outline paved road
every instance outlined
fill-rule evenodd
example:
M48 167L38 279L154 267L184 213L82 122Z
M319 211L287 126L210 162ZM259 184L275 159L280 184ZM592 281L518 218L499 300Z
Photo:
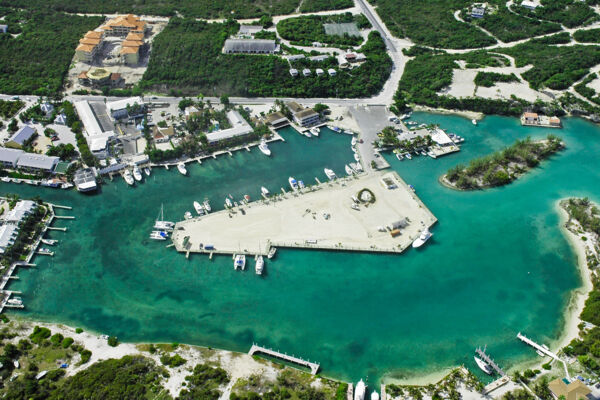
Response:
M391 125L388 118L392 115L385 106L369 106L365 107L359 106L349 108L350 112L360 128L359 138L363 139L363 143L358 143L357 147L363 165L366 171L373 170L370 162L375 161L377 168L383 168L388 166L387 162L381 157L376 157L372 142L378 139L377 134L385 127Z

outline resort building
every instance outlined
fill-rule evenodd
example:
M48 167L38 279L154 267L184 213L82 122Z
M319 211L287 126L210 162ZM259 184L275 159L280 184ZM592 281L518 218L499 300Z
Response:
M4 254L7 248L13 245L18 235L18 227L14 225L6 224L1 226L0 227L0 254Z
M591 391L584 383L577 379L567 384L563 379L558 378L548 383L548 387L550 390L554 398L558 400L558 399L563 398L566 400L574 400L587 399Z
M115 120L124 119L134 119L145 115L145 105L141 97L132 97L129 98L112 102L106 103L107 111L110 116Z
M279 52L280 47L274 40L262 39L227 39L224 44L223 53L228 54L273 54Z
M306 127L314 125L319 123L320 119L319 114L310 108L305 108L296 102L287 102L287 106L292 113L295 124L296 123L302 127Z
M96 55L101 50L103 42L104 35L102 32L92 31L88 31L80 41L78 46L76 49L76 60L82 62L91 63Z
M40 172L50 173L54 172L55 168L59 161L59 157L42 155L43 154L29 153L23 153L19 158L17 162L17 168L21 170L35 173Z
M119 73L115 73L108 69L95 67L91 67L88 71L83 71L79 74L78 78L79 84L86 86L90 86L93 88L112 87L110 88L119 87L123 84L123 79Z
M2 216L1 219L4 224L11 224L18 225L25 217L29 215L37 208L37 204L33 201L29 200L21 200L16 203L14 208Z
M557 128L561 128L562 126L561 120L555 116L549 117L535 113L527 112L522 115L520 120L522 125L531 126L535 126Z
M28 125L25 125L20 129L6 142L5 146L11 148L18 149L22 149L25 143L37 134L37 131L32 127Z
M100 27L106 35L115 36L126 36L130 33L145 35L149 28L147 24L138 17L132 14L121 15L107 21L106 24Z
M285 116L285 115L280 112L273 112L275 113L268 114L266 117L265 122L269 125L275 129L278 129L283 127L289 125L289 121Z
M0 164L3 168L7 168L12 169L16 168L17 162L20 156L24 153L22 150L0 147Z
M242 117L240 113L234 110L227 111L227 117L232 127L227 129L211 132L206 135L209 144L213 145L220 142L231 142L239 140L248 136L253 133L253 129L246 120Z
M525 114L524 112L522 119L523 119L525 123L532 124L538 124L539 122L539 117L537 113L526 112Z

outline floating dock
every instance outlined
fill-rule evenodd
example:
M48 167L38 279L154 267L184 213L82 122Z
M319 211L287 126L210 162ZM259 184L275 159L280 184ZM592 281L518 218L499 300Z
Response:
M396 173L376 173L340 178L334 181L283 194L274 195L267 200L261 200L176 223L172 238L178 252L226 254L267 255L271 247L299 248L392 253L400 253L410 246L425 228L429 228L437 221L435 217ZM359 202L356 206L354 200L366 192L372 195L372 202ZM399 221L402 226L399 231L393 229Z
M290 356L286 354L253 344L248 353L251 356L257 353L261 353L270 356L289 362L306 367L308 367L313 375L316 375L321 366L317 363L311 362L294 356Z

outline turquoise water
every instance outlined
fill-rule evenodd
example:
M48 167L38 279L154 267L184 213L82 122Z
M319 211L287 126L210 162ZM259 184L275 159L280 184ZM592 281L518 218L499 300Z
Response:
M183 177L175 170L155 169L148 182L131 189L120 178L104 186L99 195L87 196L76 193L2 183L1 191L30 196L41 192L43 199L74 207L61 213L78 217L73 221L57 221L56 226L68 226L68 233L52 232L51 237L61 240L54 258L37 257L38 268L18 272L22 280L12 283L11 288L24 291L25 313L28 318L61 322L117 336L124 341L172 341L246 351L254 341L320 362L326 375L355 381L367 375L372 382L384 377L400 378L462 364L473 368L473 348L485 344L500 364L506 367L537 355L514 338L519 330L543 343L558 339L570 291L580 285L574 254L559 229L555 203L560 198L575 195L600 200L600 171L596 157L600 152L600 128L579 119L567 119L561 132L519 126L516 119L488 117L476 127L467 120L453 116L414 114L419 122L435 122L467 139L460 153L435 160L421 157L400 162L388 156L393 168L408 182L440 221L433 229L434 237L424 248L399 255L381 255L293 250L280 250L276 258L267 263L267 276L258 278L251 269L244 272L233 271L231 257L184 256L146 237L162 203L167 219L180 219L186 210L193 211L192 202L209 196L214 208L220 208L228 192L238 199L246 192L256 199L263 185L274 191L285 185L290 174L309 183L324 177L323 166L342 173L344 164L352 161L349 136L325 133L309 140L288 129L282 133L287 142L271 144L273 155L269 160L255 149L189 166L189 177ZM519 181L504 188L475 192L455 192L437 184L438 176L451 166L493 151L527 135L544 136L549 132L561 134L568 148Z

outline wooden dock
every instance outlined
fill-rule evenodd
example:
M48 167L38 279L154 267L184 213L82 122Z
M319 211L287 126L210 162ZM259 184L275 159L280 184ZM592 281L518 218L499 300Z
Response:
M66 232L67 230L67 228L65 227L52 227L48 226L47 229L50 230L61 231Z
M492 358L485 353L486 348L482 349L478 347L475 351L480 357L494 369L497 373L503 377L507 375L494 361Z
M538 344L524 335L519 332L516 337L523 342L531 346L538 351L546 355L551 357L556 360L560 360L558 356L554 353L548 349Z
M315 376L320 368L319 364L302 359L294 356L290 356L286 354L253 344L248 353L251 356L257 353L261 353L267 355L286 361L303 366L310 368L312 374Z

